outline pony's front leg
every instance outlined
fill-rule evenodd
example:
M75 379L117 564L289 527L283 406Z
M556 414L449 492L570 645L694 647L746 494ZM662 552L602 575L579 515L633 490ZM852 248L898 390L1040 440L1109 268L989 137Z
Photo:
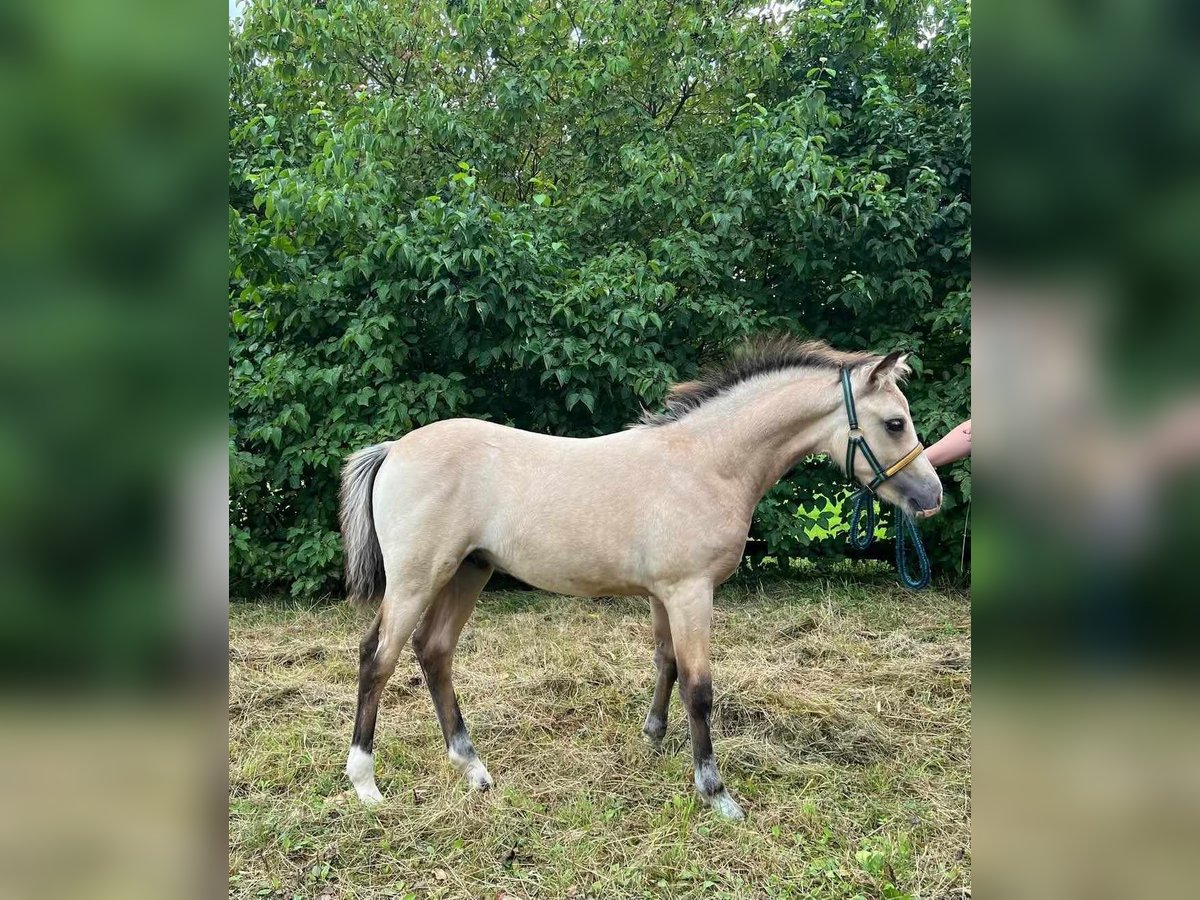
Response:
M643 734L647 742L655 748L660 747L667 728L666 718L671 696L677 677L677 667L668 614L661 600L651 596L652 617L655 647L654 658L657 670L657 677L653 697L643 728Z
M710 731L710 717L713 697L710 658L710 643L712 600L712 584L692 584L663 597L669 617L678 672L681 696L688 713L694 762L694 782L701 799L723 817L736 820L744 818L744 813L730 795L723 782L714 757Z

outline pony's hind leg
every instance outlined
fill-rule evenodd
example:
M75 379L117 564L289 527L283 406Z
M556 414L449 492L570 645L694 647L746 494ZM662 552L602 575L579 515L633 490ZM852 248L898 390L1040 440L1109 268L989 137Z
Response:
M388 676L378 677L380 666L376 663L383 609L381 604L372 624L360 642L359 686L356 714L351 745L345 769L360 799L367 803L377 803L383 800L374 782L373 741L380 694Z
M389 583L389 591L385 596L373 623L360 644L359 688L357 709L352 739L345 770L360 799L369 804L381 802L382 797L376 786L374 769L373 744L380 699L386 683L395 670L400 653L434 596L432 590L418 593L393 591Z
M654 658L657 670L657 678L652 701L643 728L644 739L653 747L660 747L667 729L666 718L671 696L677 677L677 667L669 620L665 607L659 599L651 597L652 618L655 647Z
M469 558L462 563L455 576L441 591L413 636L413 645L424 674L441 728L450 761L473 789L485 791L494 785L491 776L475 750L462 715L452 680L453 657L462 629L472 613L479 595L492 573L490 565Z

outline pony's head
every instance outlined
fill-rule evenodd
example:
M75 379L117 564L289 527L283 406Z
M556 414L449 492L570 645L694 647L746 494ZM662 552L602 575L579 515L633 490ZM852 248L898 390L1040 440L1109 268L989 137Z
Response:
M900 388L901 381L910 372L905 353L897 351L880 358L875 357L846 369L851 395L850 407L856 412L857 430L851 428L849 408L835 448L835 459L850 460L851 471L846 474L862 485L873 485L879 497L917 518L932 516L940 509L943 493L940 479L923 451L911 418L908 402ZM858 448L851 448L857 436Z

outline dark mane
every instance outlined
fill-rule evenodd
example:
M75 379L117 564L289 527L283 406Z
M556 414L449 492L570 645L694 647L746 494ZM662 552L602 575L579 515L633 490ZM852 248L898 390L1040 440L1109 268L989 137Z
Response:
M821 340L802 341L790 336L756 339L739 349L727 364L704 372L696 380L672 385L665 396L663 412L643 411L638 425L657 426L675 422L704 404L752 378L796 368L821 368L835 372L844 366L854 367L879 361L882 357L864 352L845 352L836 350Z

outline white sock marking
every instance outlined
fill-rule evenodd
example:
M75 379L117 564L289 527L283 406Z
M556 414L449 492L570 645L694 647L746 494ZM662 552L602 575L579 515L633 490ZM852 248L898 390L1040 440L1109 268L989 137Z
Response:
M362 802L371 805L382 801L382 796L376 787L373 754L366 752L357 746L351 746L348 756L345 771L354 787L359 798Z

